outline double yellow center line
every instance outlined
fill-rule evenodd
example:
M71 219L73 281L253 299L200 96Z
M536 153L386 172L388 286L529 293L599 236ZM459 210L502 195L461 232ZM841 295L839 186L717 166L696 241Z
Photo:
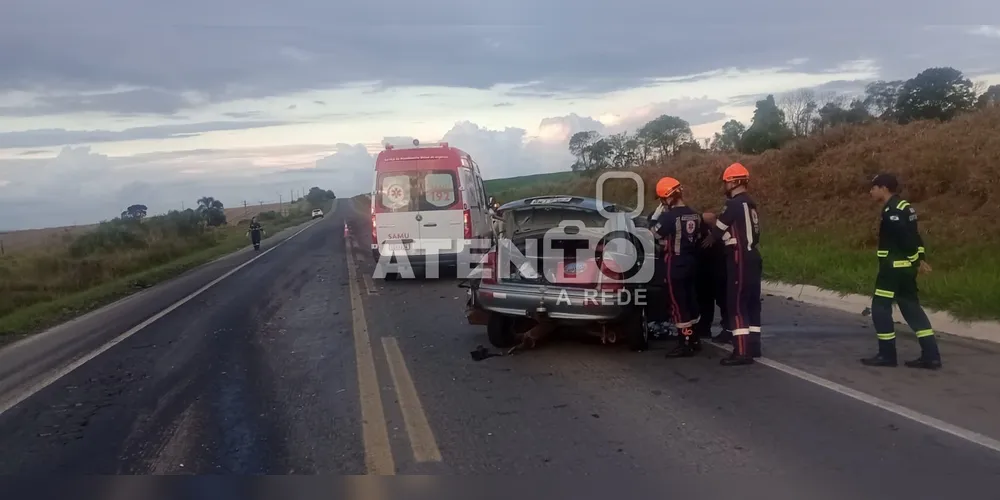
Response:
M345 240L350 292L357 371L360 399L366 470L370 475L394 475L396 471L372 348L357 276L358 272L349 235ZM415 462L441 462L442 458L437 443L397 340L392 337L381 337L382 344L414 457Z

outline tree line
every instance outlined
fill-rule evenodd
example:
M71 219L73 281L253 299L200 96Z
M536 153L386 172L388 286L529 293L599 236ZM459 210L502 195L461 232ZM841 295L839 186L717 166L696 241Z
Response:
M860 96L832 93L819 93L810 89L801 89L781 95L777 100L773 94L757 101L749 127L736 120L730 120L710 139L700 142L694 138L688 122L676 116L662 115L645 124L633 134L623 132L605 137L595 131L578 132L569 139L569 150L576 159L571 168L575 171L591 171L627 168L653 164L684 151L737 152L747 154L758 154L769 149L779 148L790 140L822 132L834 127L884 121L904 124L919 120L949 120L963 113L986 108L1000 106L1000 85L975 84L960 71L950 67L927 68L909 80L875 81L868 84Z

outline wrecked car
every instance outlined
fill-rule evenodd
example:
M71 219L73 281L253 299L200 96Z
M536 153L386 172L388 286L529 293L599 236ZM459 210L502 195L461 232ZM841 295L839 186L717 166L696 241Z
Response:
M468 289L467 318L470 324L485 326L489 342L497 348L514 350L532 347L557 329L566 329L600 338L604 344L625 344L635 352L648 349L649 333L645 312L645 294L649 287L649 279L634 271L652 266L652 237L648 230L639 229L625 208L591 198L575 196L542 196L508 202L496 211L502 228L493 245L465 284ZM649 236L644 242L642 230Z

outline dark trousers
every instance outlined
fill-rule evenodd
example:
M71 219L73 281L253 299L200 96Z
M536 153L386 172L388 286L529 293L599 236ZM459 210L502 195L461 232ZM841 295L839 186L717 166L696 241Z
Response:
M668 258L667 267L667 287L673 321L682 334L690 334L693 327L699 320L699 304L697 296L696 273L696 263L692 261L678 262L672 262Z
M647 320L654 322L665 322L671 320L672 316L669 294L666 282L666 263L658 251L657 256L660 257L655 260L654 275L651 281L652 285L647 296Z
M762 259L758 251L741 251L735 248L728 248L726 258L727 274L726 272L727 305L729 321L734 337L734 348L737 354L757 357L761 356L761 299Z
M259 245L261 241L261 232L259 231L251 231L251 239L254 246L259 246Z
M879 342L879 354L889 359L896 360L895 329L892 306L894 301L898 305L904 319L917 336L925 359L940 359L932 327L927 316L919 302L917 282L917 267L892 268L887 264L880 267L876 280L871 309L872 319Z
M715 317L715 307L719 306L722 326L723 330L731 330L727 320L728 312L726 298L726 262L722 253L703 256L699 263L697 286L697 292L700 314L700 320L695 326L695 333L703 337L710 337L712 327Z

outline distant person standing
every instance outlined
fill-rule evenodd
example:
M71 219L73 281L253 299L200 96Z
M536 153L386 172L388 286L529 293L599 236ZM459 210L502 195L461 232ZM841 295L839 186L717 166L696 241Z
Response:
M259 250L260 246L261 238L264 232L261 224L257 220L255 215L251 220L249 227L248 233L247 233L250 237L253 244L254 250Z
M907 367L930 369L941 369L942 363L934 332L927 316L919 303L917 281L917 274L930 272L931 268L925 258L925 250L917 225L917 215L912 205L898 195L899 185L897 178L893 174L883 173L872 178L870 192L872 198L882 203L877 253L878 268L871 308L871 315L878 339L878 352L875 356L860 360L866 366L897 366L896 339L892 308L893 302L897 303L904 319L916 335L922 352L918 359L905 362Z
M726 258L727 322L733 333L733 353L720 361L723 366L735 366L753 364L756 357L761 357L761 300L762 258L758 249L760 238L760 227L756 203L749 195L747 187L750 179L749 171L741 163L734 163L725 169L722 178L727 198L723 211L717 218L713 236L724 241Z

